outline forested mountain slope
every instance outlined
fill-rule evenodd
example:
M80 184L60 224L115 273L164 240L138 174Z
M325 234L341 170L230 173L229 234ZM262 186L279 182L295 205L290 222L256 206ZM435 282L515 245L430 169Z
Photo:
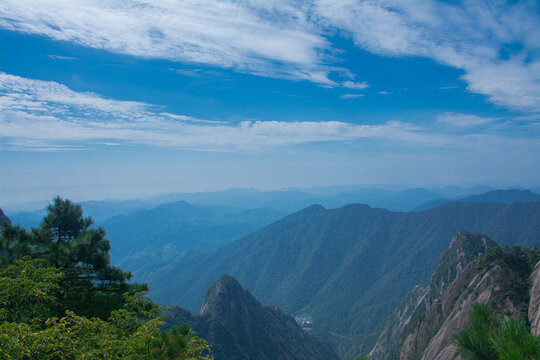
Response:
M116 216L100 224L107 229L107 235L112 245L111 255L114 263L134 273L140 281L146 281L146 274L171 262L190 251L200 252L214 250L228 243L283 217L285 213L270 209L241 209L226 207L196 205L180 201L161 205L151 209L138 211L132 214Z
M291 314L306 314L313 318L313 328L332 335L342 354L347 353L351 344L362 342L366 335L382 328L385 319L404 295L417 284L427 284L441 254L448 246L449 239L460 230L482 232L503 245L534 245L538 243L540 231L540 202L505 204L489 203L462 203L456 202L422 212L398 213L362 205L349 205L335 210L326 210L320 206L312 206L283 219L211 253L181 262L174 267L155 272L149 279L152 295L158 302L185 306L196 311L201 307L205 291L214 280L227 273L236 277L252 291L262 302L276 305Z

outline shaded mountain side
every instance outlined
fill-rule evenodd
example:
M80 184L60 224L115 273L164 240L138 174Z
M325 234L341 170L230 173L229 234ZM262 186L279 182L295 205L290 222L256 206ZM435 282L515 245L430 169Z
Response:
M204 303L199 316L194 316L187 310L177 307L170 308L166 328L174 327L187 323L193 328L197 335L205 339L211 344L213 352L217 360L233 360L308 359L339 359L326 342L312 334L303 330L292 317L282 312L276 307L263 305L256 299L233 278L229 276L223 276L208 289Z
M468 265L473 259L498 245L493 241L482 234L459 231L452 239L449 248L441 256L429 283L425 288L418 286L414 287L403 299L388 319L384 328L370 354L371 359L399 359L400 350L408 331L410 331L425 313L426 309L430 308L437 300L443 290L447 288Z
M540 195L528 190L509 189L507 190L492 190L485 193L469 196L461 196L449 199L448 198L431 200L415 208L415 211L422 211L454 201L467 202L492 202L506 204L510 204L516 202L535 202L540 201Z
M146 281L146 275L163 266L170 266L171 262L183 256L189 251L210 251L252 232L284 216L284 213L269 209L251 209L245 210L233 208L204 206L196 205L183 202L176 202L158 206L152 209L138 211L132 214L113 217L102 223L107 230L107 236L110 240L112 248L111 256L114 263L129 271L133 272L139 281Z
M0 225L5 222L11 223L11 221L6 215L0 207Z
M339 209L327 210L320 206L311 206L213 252L183 261L168 269L158 271L149 278L153 298L164 304L179 304L193 310L200 309L206 288L217 278L227 273L239 279L261 301L274 304L288 313L297 315L304 314L312 318L314 330L329 334L341 354L347 353L351 346L360 346L368 334L379 331L384 325L384 321L404 295L417 284L427 284L441 254L447 248L448 240L461 229L484 233L504 245L535 245L540 237L540 202L516 203L509 205L490 203L462 203L456 202L421 212L397 213L362 205L349 205Z

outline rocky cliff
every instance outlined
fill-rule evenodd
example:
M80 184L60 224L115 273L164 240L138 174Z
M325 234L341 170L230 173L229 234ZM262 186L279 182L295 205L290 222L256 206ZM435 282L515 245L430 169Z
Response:
M536 335L540 335L540 260L536 265L529 279L531 285L530 294L530 298L528 312L528 316L529 322L531 326L531 332Z
M431 277L429 284L424 288L417 285L404 299L389 318L376 344L370 354L373 359L399 359L400 350L407 337L407 345L415 348L429 335L426 328L419 329L413 340L406 336L421 321L425 318L427 310L433 307L441 293L445 289L455 280L458 275L467 270L467 265L477 256L484 253L496 245L494 241L483 235L464 231L460 231L452 238L449 248L441 256L435 271ZM410 344L411 340L415 344Z
M532 329L537 332L540 319L539 307L540 297L540 265L536 263L540 258L540 251L517 248L508 249L492 248L497 244L482 235L460 232L453 238L449 249L442 256L428 286L422 292L416 287L410 294L408 300L402 303L390 318L370 356L374 359L435 359L442 360L455 358L456 354L452 339L469 320L469 313L473 304L479 302L485 302L502 315L528 317Z

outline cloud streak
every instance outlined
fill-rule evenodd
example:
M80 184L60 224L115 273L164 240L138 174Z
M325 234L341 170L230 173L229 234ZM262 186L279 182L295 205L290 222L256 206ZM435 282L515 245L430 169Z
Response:
M202 151L260 151L275 147L324 142L353 143L368 139L419 144L425 146L455 146L463 141L454 137L431 132L424 128L400 122L389 122L378 125L365 125L334 121L293 122L279 121L243 121L236 124L195 118L190 116L168 113L159 106L138 102L107 99L96 94L76 92L61 84L54 82L29 79L0 72L0 133L5 149L37 151L84 150L99 144L147 145L151 146Z
M467 126L475 126L484 125L498 120L498 118L488 117L481 117L476 115L459 113L444 113L437 116L436 120L441 123L444 123L460 127Z
M130 1L95 1L73 0L68 1L46 0L33 1L17 0L5 0L0 3L0 27L14 31L45 36L56 40L67 41L89 47L146 58L161 58L184 63L205 64L263 76L309 81L328 86L337 86L336 82L328 78L331 72L347 73L344 69L326 65L327 53L332 52L331 45L320 33L316 26L308 20L305 9L285 4L260 3L251 5L239 2L194 0L178 1L169 0L156 2L144 0Z

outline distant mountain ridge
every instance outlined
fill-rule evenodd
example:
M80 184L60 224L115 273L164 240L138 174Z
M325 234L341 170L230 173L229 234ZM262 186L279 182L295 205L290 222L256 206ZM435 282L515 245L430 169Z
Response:
M445 204L453 201L470 202L492 202L505 204L509 204L520 201L523 202L531 202L540 201L540 195L529 190L510 189L506 190L492 190L485 193L463 197L459 197L452 199L438 199L427 202L421 205L414 210L419 211L425 210Z
M414 188L401 190L354 185L349 186L338 186L305 188L286 190L262 191L255 189L231 189L222 191L194 193L175 193L159 195L147 201L159 203L175 201L185 201L197 204L220 206L230 206L230 204L243 208L272 208L288 212L293 212L314 204L319 204L327 208L336 208L353 203L362 203L378 208L384 208L394 211L409 211L429 201L449 196L468 196L481 193L491 189L485 186L479 186L465 189L457 186L450 186L442 188L427 189L423 188Z
M427 284L441 253L447 248L448 240L458 231L464 229L484 233L504 245L537 245L540 232L540 202L510 204L454 202L422 212L397 213L382 209L373 209L366 205L349 205L339 209L327 210L320 206L311 206L213 252L182 261L170 268L158 271L149 278L152 297L163 304L178 304L195 310L200 308L205 290L217 278L227 273L239 278L262 302L274 304L292 314L307 314L312 317L314 329L333 335L332 340L339 348L340 355L346 358L368 351L371 341L366 341L366 335L382 327L384 320L404 295L417 284Z
M296 360L337 360L338 358L329 345L321 339L303 330L291 316L285 314L275 307L263 305L256 299L231 276L224 275L214 283L208 290L199 316L193 316L186 310L176 307L169 309L169 315L167 319L167 327L175 327L186 323L190 325L198 335L206 339L211 344L216 360L269 360L273 359Z

